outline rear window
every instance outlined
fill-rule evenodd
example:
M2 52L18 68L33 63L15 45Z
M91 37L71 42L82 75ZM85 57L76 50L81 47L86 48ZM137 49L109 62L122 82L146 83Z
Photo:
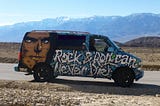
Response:
M80 36L76 35L58 35L56 42L56 48L59 49L74 50L82 50L82 46L84 42L85 43L86 36L84 36L78 35Z

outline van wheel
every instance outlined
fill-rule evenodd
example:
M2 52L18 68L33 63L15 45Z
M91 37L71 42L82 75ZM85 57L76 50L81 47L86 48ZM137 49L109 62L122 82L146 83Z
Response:
M115 70L115 73L114 71L112 77L116 85L123 87L129 87L133 84L134 80L135 77L133 76L135 76L133 71L127 67L122 67L124 68L120 68L117 70Z
M52 79L53 75L53 71L52 71L50 66L48 65L43 64L39 64L35 66L33 76L36 82L37 80L37 82L50 81Z

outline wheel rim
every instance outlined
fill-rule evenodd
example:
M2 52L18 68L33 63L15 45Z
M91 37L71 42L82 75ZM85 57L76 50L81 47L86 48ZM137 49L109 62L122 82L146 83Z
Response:
M122 78L123 76L123 82L122 80L123 86L130 86L133 82L133 78L131 73L129 72L131 71L126 71L124 72Z
M120 70L116 72L113 78L115 82L118 86L127 87L129 87L131 84L132 86L132 84L134 80L134 75L131 70L126 70L122 69L124 70Z

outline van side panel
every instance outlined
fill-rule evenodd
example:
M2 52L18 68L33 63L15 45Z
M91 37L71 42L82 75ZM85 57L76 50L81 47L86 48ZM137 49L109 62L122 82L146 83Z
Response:
M126 66L134 68L136 68L136 60L131 57L127 55L123 55L110 53L94 52L81 51L69 50L56 50L56 53L53 60L55 64L54 65L54 71L60 75L81 76L89 76L102 77L106 77L110 78L111 76L111 74L117 67Z

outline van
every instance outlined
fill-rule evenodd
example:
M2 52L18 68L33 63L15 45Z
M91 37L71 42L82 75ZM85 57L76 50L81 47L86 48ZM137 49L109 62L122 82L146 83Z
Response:
M19 53L18 58L19 62L17 67L15 67L15 71L22 72L27 72L28 75L32 74L36 82L37 81L49 81L59 76L80 76L84 77L103 78L113 79L116 85L125 87L133 84L134 80L138 80L143 77L144 71L140 70L141 64L141 59L131 54L125 52L106 36L99 35L86 32L73 31L53 30L35 30L26 33L23 39Z

